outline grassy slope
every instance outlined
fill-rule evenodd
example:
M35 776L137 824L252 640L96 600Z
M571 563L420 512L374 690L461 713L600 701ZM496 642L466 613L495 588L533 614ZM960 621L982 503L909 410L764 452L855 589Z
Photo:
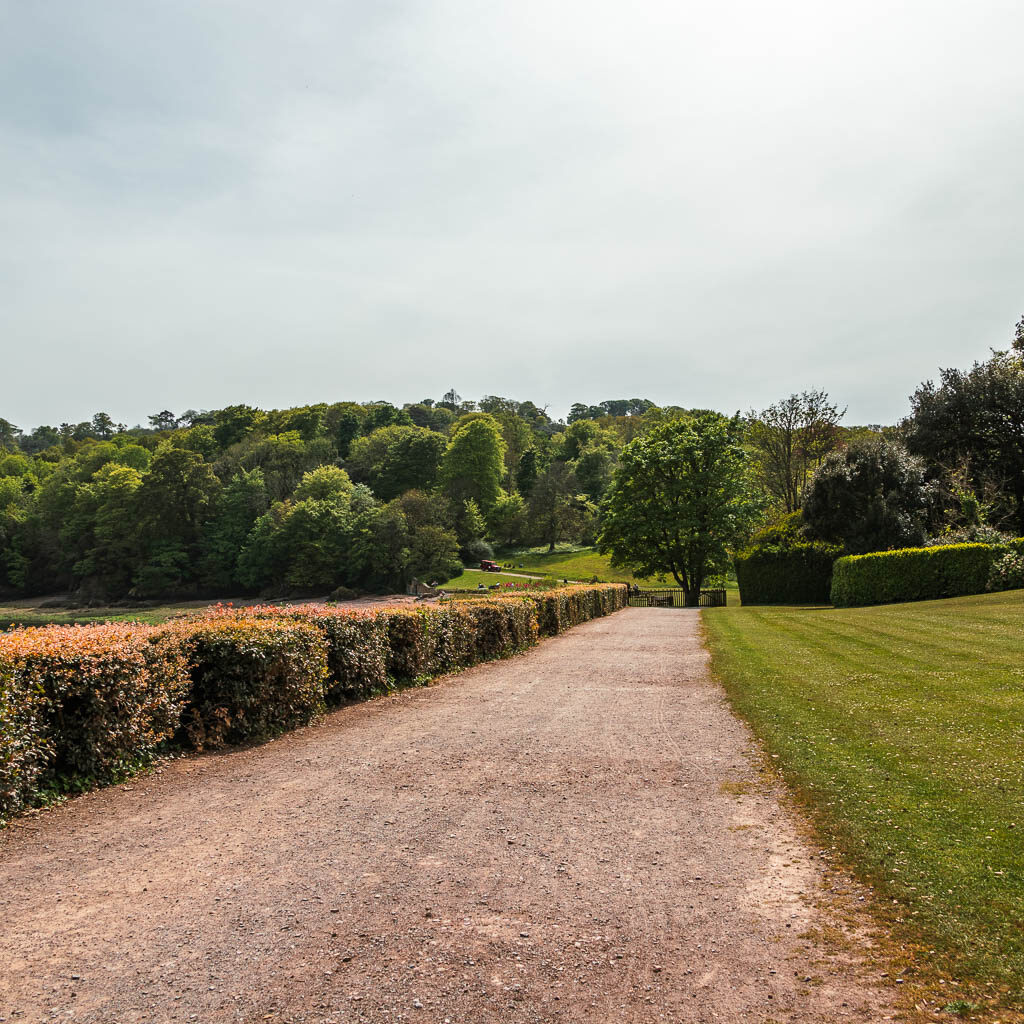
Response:
M1024 1006L1024 591L863 609L730 608L702 613L715 668L735 708L752 726L792 786L809 805L822 832L885 897L898 901L896 913L911 932L945 957L952 976L972 980L975 991L1005 1006Z
M441 585L442 589L450 590L459 589L466 589L477 590L479 582L488 587L496 583L506 583L525 584L531 582L522 575L515 575L507 573L487 572L477 570L467 569L459 576L452 579ZM527 570L521 570L524 574Z
M589 581L595 576L606 582L628 582L648 586L656 584L657 580L639 580L627 571L612 568L609 556L599 554L594 548L572 549L561 549L549 554L545 547L514 552L501 556L500 560L514 562L518 570L520 564L524 565L523 572L536 572L573 580ZM669 583L667 578L662 582ZM671 586L677 585L672 581Z

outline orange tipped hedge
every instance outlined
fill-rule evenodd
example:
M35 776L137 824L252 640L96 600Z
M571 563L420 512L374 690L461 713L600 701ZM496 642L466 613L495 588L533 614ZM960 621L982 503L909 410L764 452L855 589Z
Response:
M321 632L314 625L299 621L264 619L235 620L225 618L187 620L164 631L166 637L176 642L188 661L191 684L188 703L183 710L179 738L199 750L265 738L308 723L323 711L328 672L327 645Z
M152 627L112 623L87 626L57 626L21 629L0 635L0 819L23 806L47 778L58 775L105 781L151 751L175 732L189 694L189 679L183 653L177 644L159 636Z
M0 633L0 822L35 801L54 782L73 780L75 788L113 778L169 740L200 750L264 738L310 722L328 705L363 699L392 688L513 654L585 621L626 607L625 585L580 585L537 593L519 593L378 610L349 610L320 605L221 607L159 627L123 623L72 627L55 626Z

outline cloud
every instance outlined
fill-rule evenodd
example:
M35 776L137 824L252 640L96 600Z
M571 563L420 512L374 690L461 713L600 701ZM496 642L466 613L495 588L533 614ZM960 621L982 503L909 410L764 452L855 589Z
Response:
M1015 48L1024 14L1006 2L889 5L873 0L845 10L808 2L691 4L395 2L281 4L213 2L190 6L100 1L87 5L7 5L0 35L0 322L3 416L23 425L85 418L98 408L132 422L159 408L215 407L240 400L271 407L344 398L414 400L456 386L462 394L504 393L565 410L572 401L641 394L663 403L746 409L810 386L824 386L860 422L892 421L906 411L906 395L941 365L963 365L1006 342L1021 307L1022 250L1014 230L1024 210L1017 179L1024 143L1016 122L1024 95Z

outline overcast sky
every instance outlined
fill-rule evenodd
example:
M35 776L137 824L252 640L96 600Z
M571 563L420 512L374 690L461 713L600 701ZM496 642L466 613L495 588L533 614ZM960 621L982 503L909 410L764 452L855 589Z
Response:
M84 419L100 408L131 424L160 409L212 408L238 402L277 407L343 399L413 401L447 391L528 398L562 416L571 402L646 396L659 403L746 410L816 385L850 408L846 422L892 422L906 412L908 394L940 366L965 365L1008 343L1024 305L1024 74L1020 59L1024 6L1009 0L868 0L838 5L809 0L609 3L602 0L306 0L298 5L258 0L0 2L0 415L22 426Z

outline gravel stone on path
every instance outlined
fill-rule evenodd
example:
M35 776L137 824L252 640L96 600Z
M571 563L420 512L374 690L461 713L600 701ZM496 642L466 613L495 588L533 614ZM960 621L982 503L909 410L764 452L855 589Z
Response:
M331 714L322 722L260 747L175 761L159 773L91 794L11 826L0 838L0 1018L10 1021L143 1022L485 1022L874 1022L898 1018L890 990L869 977L843 895L825 890L821 866L771 782L757 768L756 747L711 678L694 610L631 609L585 624L520 656ZM845 937L822 946L820 934Z

